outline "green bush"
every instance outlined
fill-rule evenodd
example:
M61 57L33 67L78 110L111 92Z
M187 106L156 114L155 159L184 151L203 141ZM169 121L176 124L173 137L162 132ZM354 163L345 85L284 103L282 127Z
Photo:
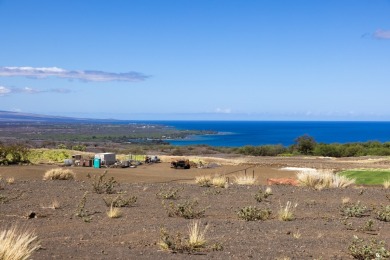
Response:
M283 145L266 145L262 146L246 146L238 148L237 153L245 155L258 156L276 156L285 153L287 150L287 148L282 146Z
M299 137L295 139L294 150L298 151L300 153L306 155L312 155L316 145L316 142L314 138L306 134L305 135L299 136Z
M374 221L371 219L369 219L369 220L365 222L364 226L360 228L360 230L365 231L372 231L376 230L374 228Z
M65 159L67 159L71 158L71 151L67 150L59 149L31 149L29 154L28 155L28 160L32 163L38 164L41 163L63 163Z
M191 201L187 200L182 203L175 204L171 201L167 206L163 201L163 205L167 212L169 217L172 217L177 216L182 217L186 219L192 219L204 217L206 208L200 209L198 209L198 204L199 204L197 200L193 200Z
M93 191L98 194L106 193L107 194L111 194L115 193L115 187L119 185L116 180L112 177L107 180L106 177L107 171L104 172L104 173L98 176L95 175L92 181L92 183ZM92 177L88 174L87 178L91 178Z
M64 144L58 144L57 147L57 149L67 149L67 146Z
M377 211L377 219L382 220L380 221L390 222L390 205L386 205L388 206L382 206L380 210Z
M72 150L79 151L86 151L86 146L84 145L74 145L73 147L72 145Z
M30 152L29 148L21 144L14 144L8 145L0 143L0 164L6 164L4 165L13 164L24 163L29 162L29 158L28 157Z
M92 215L85 207L86 205L88 192L86 191L83 196L79 202L76 210L75 213L76 216L82 218L84 222L90 222L92 219L91 215Z
M258 191L254 196L254 197L257 202L261 202L266 199L271 195L273 194L271 192L266 190L264 193L260 187Z
M248 206L240 209L237 213L238 217L246 221L266 220L270 217L271 213L272 212L268 209L260 209L255 206Z
M313 155L319 156L336 157L341 157L343 152L342 151L342 146L338 144L330 144L332 145L326 144L324 144L320 143L322 144L317 144L313 151Z
M172 187L171 186L168 190L164 190L160 189L160 191L155 195L159 198L162 199L171 200L175 200L179 198L178 192L183 189L176 189Z
M103 199L107 207L117 207L115 208L124 207L129 207L133 206L136 202L137 201L137 197L135 196L131 196L127 198L125 198L121 196L118 196L114 198L107 198L109 197L103 198Z
M354 236L354 238L351 244L349 245L348 250L349 250L351 255L356 259L368 260L375 259L382 259L390 257L390 253L385 247L385 242L372 239L368 242L361 239L356 236Z
M363 217L367 211L367 207L362 205L361 204L359 200L357 203L347 203L341 208L342 215L349 217Z
M365 143L355 143L339 144L335 143L331 144L323 144L325 143L316 144L312 154L318 156L343 157L364 156L368 155L379 156L390 156L390 143L367 142Z

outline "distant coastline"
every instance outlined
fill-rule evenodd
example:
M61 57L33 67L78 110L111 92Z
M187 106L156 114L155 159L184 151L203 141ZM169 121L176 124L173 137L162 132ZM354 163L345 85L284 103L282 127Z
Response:
M275 145L280 144L284 146L292 145L297 137L306 134L314 137L317 142L326 143L344 143L373 141L386 142L390 142L390 122L342 122L338 121L334 122L330 122L318 121L314 122L292 121L151 121L157 123L174 127L178 129L205 130L215 131L220 133L215 135L205 135L191 136L185 139L169 141L171 144L179 146L192 145L201 145L237 147L248 145L258 146L259 145Z
M11 123L38 123L42 122L51 123L51 122L62 123L117 124L122 125L131 124L160 125L165 127L184 131L188 130L189 135L183 135L179 138L168 138L164 140L175 146L202 145L234 147L240 147L248 145L258 146L261 145L279 145L288 146L292 144L297 137L306 134L312 136L317 142L324 143L339 143L362 142L373 141L386 142L390 142L390 122L354 121L242 121L183 121L161 120L126 120L104 119L85 119L65 117L59 117L4 111L0 111L0 124Z

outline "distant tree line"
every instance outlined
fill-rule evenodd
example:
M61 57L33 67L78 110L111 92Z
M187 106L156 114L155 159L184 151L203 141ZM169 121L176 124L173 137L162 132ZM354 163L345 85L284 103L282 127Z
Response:
M369 155L374 156L386 156L390 155L390 142L381 143L377 141L361 142L341 144L337 143L325 144L327 143L317 143L314 138L308 135L304 135L295 139L294 144L290 146L274 145L252 146L246 146L238 148L235 152L239 154L257 156L268 156L291 155L308 155L332 157L346 157L365 156Z
M308 135L304 135L295 139L293 144L289 146L277 145L245 146L236 148L230 147L214 147L205 145L189 146L184 146L180 147L168 145L135 145L129 144L124 150L123 148L116 150L112 146L109 152L126 153L137 153L142 154L148 151L159 151L165 154L177 155L181 156L190 155L215 154L227 153L232 154L238 154L254 156L283 156L306 155L333 157L346 157L365 156L369 155L374 156L390 156L390 142L383 143L376 141L349 143L344 144L334 143L329 144L316 142L314 138ZM0 142L0 165L6 165L24 163L28 163L31 155L33 151L25 143L21 144L5 144ZM58 144L55 148L62 149L71 149L74 151L86 151L87 146L83 144L74 144L69 146L64 144Z

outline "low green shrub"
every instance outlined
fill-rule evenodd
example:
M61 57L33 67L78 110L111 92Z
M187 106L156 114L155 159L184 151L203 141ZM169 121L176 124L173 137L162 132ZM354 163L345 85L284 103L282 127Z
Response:
M362 228L360 228L360 230L365 231L372 231L376 230L374 228L374 221L372 219L368 219L370 220L367 220Z
M175 216L182 217L186 219L191 219L200 218L204 216L207 208L199 209L198 208L199 204L197 200L187 200L182 203L175 204L171 201L167 206L164 201L163 203L162 203L167 212L169 217L173 217Z
M386 205L388 206L383 206L377 211L377 215L376 218L382 221L389 222L390 222L390 205Z
M359 218L365 216L365 215L367 211L367 207L362 205L361 204L359 200L357 203L346 203L342 206L341 211L342 215L346 216L347 217L357 217Z
M4 204L8 202L9 200L9 198L7 196L0 194L0 204Z
M76 216L81 218L84 222L90 222L92 219L91 215L93 215L85 208L87 200L87 196L88 192L85 192L83 196L79 202L76 210L75 213Z
M72 145L72 150L79 151L86 151L86 146L84 145L74 145L73 147Z
M107 197L103 198L104 201L107 207L113 207L117 208L124 207L130 207L134 205L137 201L137 197L135 196L131 196L127 198L125 198L121 196L118 196L114 198L109 198Z
M106 179L107 170L104 173L98 176L95 175L92 181L92 183L93 191L98 194L104 194L102 193L111 194L115 193L115 187L117 187L119 185L117 181L113 178L115 177L111 177L108 179ZM89 173L86 177L91 178L90 174Z
M271 194L272 196L272 191L270 189L266 189L265 193L260 187L258 191L254 196L255 200L258 202L262 202L262 201L267 199Z
M244 220L247 221L265 220L269 219L269 218L271 214L271 210L267 209L262 209L258 208L255 206L247 206L238 210L237 214L239 218Z
M164 190L160 189L160 191L156 194L157 198L169 200L175 200L179 198L179 196L178 194L181 189L182 191L182 189L170 187L168 190Z
M380 241L373 239L366 241L357 237L358 236L354 236L354 238L352 242L348 247L348 249L351 255L356 259L368 260L375 259L382 259L390 257L390 252L386 249L384 241Z

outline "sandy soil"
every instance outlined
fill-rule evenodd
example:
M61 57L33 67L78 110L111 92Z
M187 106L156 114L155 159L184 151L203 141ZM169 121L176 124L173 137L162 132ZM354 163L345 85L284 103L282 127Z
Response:
M354 168L387 168L388 158L331 159L327 158L252 158L244 158L202 159L225 164L220 167L213 169L174 170L169 167L169 158L164 158L165 163L144 165L134 169L108 169L108 176L112 176L121 184L116 189L117 194L97 194L93 192L91 181L86 175L97 176L103 173L106 169L99 169L72 167L76 175L76 180L68 181L43 181L42 176L46 170L53 168L53 165L40 165L0 167L0 174L3 178L14 177L16 181L12 184L3 183L0 197L8 199L0 202L0 228L3 229L13 224L34 229L40 239L41 249L33 253L32 259L182 259L186 258L209 259L278 259L286 257L293 259L352 259L347 249L354 236L384 240L390 248L390 225L375 218L375 211L382 205L389 205L390 191L379 187L353 187L345 189L333 189L318 191L300 187L282 186L272 186L273 194L265 201L259 203L253 197L259 188L265 188L266 179L272 177L295 177L295 171L281 171L279 167L310 167L339 169ZM210 244L221 243L224 249L220 251L205 250L199 254L174 254L160 250L158 246L160 228L164 227L173 234L179 232L186 236L190 220L178 217L169 217L162 204L162 199L156 196L158 191L178 187L180 197L172 203L180 203L187 200L198 199L200 207L207 207L205 215L201 220L204 225L208 225L206 236ZM215 173L224 174L228 177L246 173L258 177L258 184L253 186L230 185L227 189L205 188L194 184L195 176ZM137 203L132 207L122 208L123 217L116 219L109 219L106 214L108 208L102 199L119 196L137 196ZM272 209L271 219L264 221L242 221L237 216L237 211L244 206L254 206ZM353 202L360 201L369 208L368 214L362 218L345 218L340 212L342 198L348 198ZM285 222L278 220L277 213L281 205L285 205L287 201L297 202L296 220ZM86 222L75 214L77 207L86 191L88 191L85 208L91 215L91 222ZM374 220L374 231L366 232L361 230L369 219ZM48 208L55 199L61 206L57 209ZM31 212L36 212L36 218L25 217Z

